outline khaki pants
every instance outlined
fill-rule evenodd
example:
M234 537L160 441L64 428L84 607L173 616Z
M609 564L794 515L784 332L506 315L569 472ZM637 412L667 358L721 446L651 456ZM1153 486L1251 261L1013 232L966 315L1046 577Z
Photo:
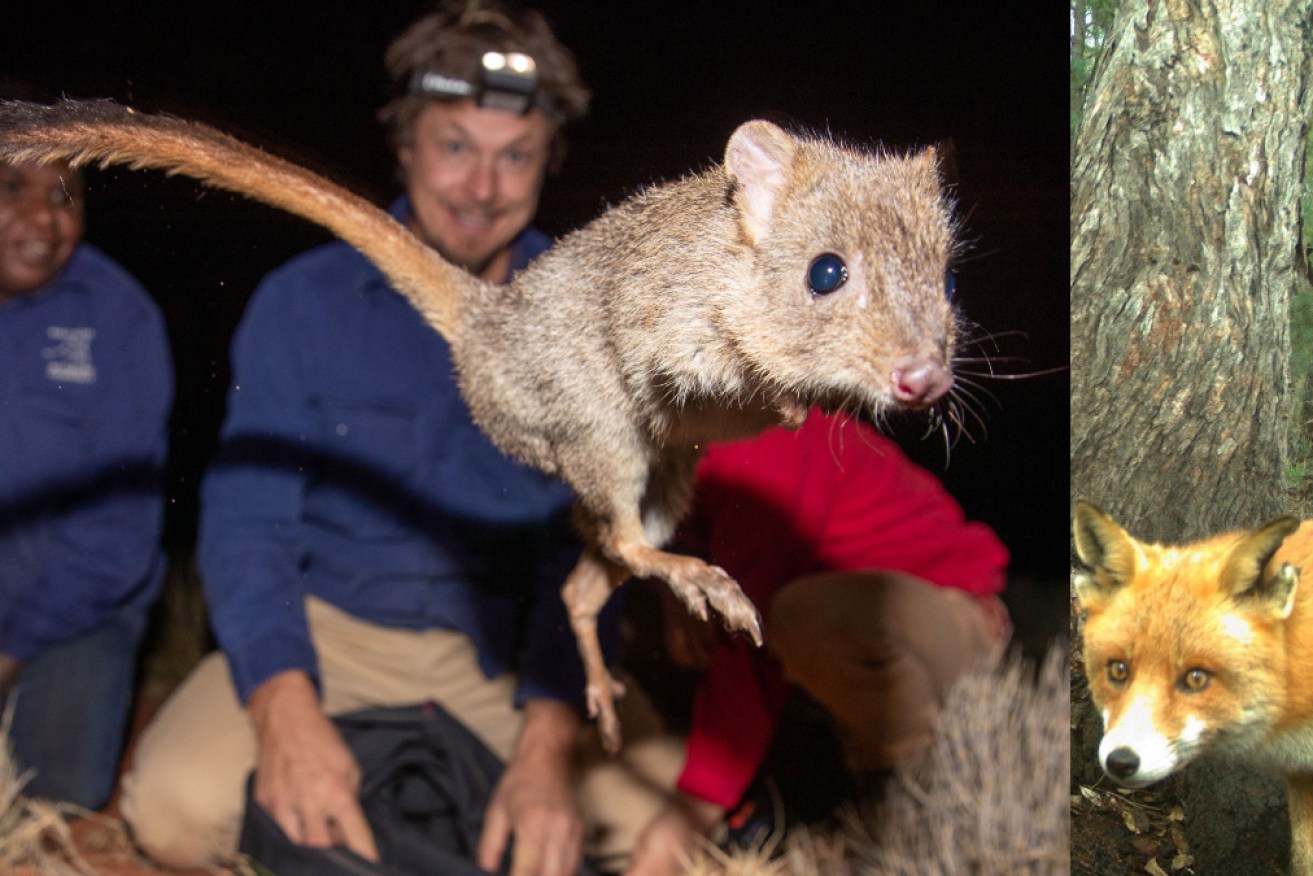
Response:
M934 586L910 575L894 572L825 573L795 580L778 593L767 610L764 640L782 666L787 679L804 690L836 719L848 767L861 771L880 771L913 759L928 749L947 690L959 676L972 669L998 649L1010 631L1006 611L997 598L977 598L954 589Z
M165 704L138 742L131 771L124 779L121 809L138 842L154 860L176 867L205 868L229 862L236 852L245 798L245 781L256 760L255 736L246 713L239 703L222 653L207 656ZM520 714L513 706L514 677L508 675L488 680L479 669L473 647L464 635L443 630L410 631L365 623L312 596L306 603L311 632L319 656L323 706L329 715L373 707L435 701L461 720L504 759L510 755L520 727ZM589 851L606 864L629 852L638 832L662 807L683 763L682 742L664 735L641 694L627 698L621 714L627 746L620 758L604 759L599 745L589 743L590 756L585 759L580 797L590 833ZM590 740L597 736L591 723L584 730Z

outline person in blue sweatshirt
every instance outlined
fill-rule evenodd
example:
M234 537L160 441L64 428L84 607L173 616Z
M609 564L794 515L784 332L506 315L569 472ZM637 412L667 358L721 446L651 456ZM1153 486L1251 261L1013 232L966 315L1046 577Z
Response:
M161 863L189 868L223 864L237 848L246 773L254 767L254 796L293 841L310 847L343 846L374 860L379 850L356 799L360 770L329 718L359 708L435 700L462 721L507 762L505 774L492 793L476 858L484 869L494 869L513 837L514 873L551 875L578 871L585 830L570 771L581 741L584 676L559 590L582 548L568 520L573 494L564 484L503 456L477 428L459 394L447 345L361 254L340 242L300 255L261 281L232 345L233 381L219 455L205 478L198 557L220 652L204 660L145 731L124 787L123 811L141 848ZM382 110L405 186L390 212L448 259L491 283L503 283L551 244L532 224L545 175L561 159L561 128L585 112L588 96L571 57L539 14L487 1L451 3L412 24L384 58L400 94Z
M99 809L109 800L116 779L130 708L139 646L164 574L162 487L174 378L165 325L153 300L124 269L84 240L83 179L65 164L0 164L0 694L13 712L9 734L18 768L33 771L23 793Z

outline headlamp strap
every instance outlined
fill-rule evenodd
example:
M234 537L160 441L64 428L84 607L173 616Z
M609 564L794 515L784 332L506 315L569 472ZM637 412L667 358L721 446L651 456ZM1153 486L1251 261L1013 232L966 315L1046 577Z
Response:
M554 108L549 98L538 92L538 77L535 60L527 54L516 52L507 53L490 51L482 55L479 81L474 83L433 70L421 69L412 73L408 90L410 94L420 94L449 99L474 98L480 107L497 109L523 115L535 105L550 115Z

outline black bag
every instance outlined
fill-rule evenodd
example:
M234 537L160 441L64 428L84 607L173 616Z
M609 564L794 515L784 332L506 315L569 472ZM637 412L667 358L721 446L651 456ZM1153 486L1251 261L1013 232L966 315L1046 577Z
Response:
M372 863L344 848L310 848L292 843L264 809L253 800L253 777L249 780L239 850L276 876L430 876L480 876L485 873L474 862L485 810L504 766L499 758L476 736L434 702L413 706L365 710L333 718L362 771L360 801L375 838L382 863ZM510 852L508 848L497 874L509 871ZM585 862L580 874L594 873Z

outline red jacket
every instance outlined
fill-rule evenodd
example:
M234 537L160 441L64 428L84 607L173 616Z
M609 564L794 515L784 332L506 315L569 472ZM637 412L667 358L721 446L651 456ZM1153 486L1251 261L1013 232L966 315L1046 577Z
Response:
M843 416L827 417L814 410L798 432L775 428L754 439L712 446L699 464L695 508L678 534L679 546L725 568L763 613L776 592L792 579L810 572L867 569L898 570L979 596L997 595L1004 587L1007 550L986 525L966 521L961 510L935 477L909 461L893 442L866 425ZM683 791L728 808L736 804L752 780L769 747L787 689L776 660L741 636L720 636L695 699L686 762L677 786Z

